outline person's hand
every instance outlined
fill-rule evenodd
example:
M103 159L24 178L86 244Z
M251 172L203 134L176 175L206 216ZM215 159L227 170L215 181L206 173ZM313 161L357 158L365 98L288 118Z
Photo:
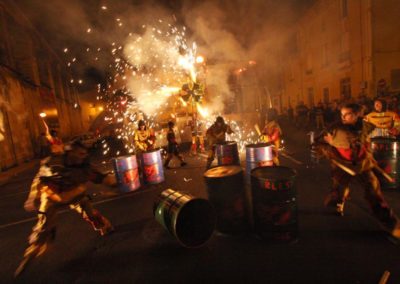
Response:
M329 144L331 144L333 140L333 139L332 135L328 133L328 134L324 136L325 143L326 142Z
M399 130L395 128L393 128L389 130L389 134L393 136L398 136L399 134Z
M116 177L114 173L110 173L106 175L103 180L103 184L114 187L117 186L117 181Z
M33 199L31 198L29 198L25 201L24 206L25 211L30 212L32 212L36 210L36 207Z

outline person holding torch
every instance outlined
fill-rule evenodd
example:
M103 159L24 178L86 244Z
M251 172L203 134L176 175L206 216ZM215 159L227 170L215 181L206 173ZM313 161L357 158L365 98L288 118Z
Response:
M46 114L41 112L40 116L44 125L45 129L45 136L48 141L50 145L50 149L51 155L62 155L64 152L64 144L61 138L58 137L58 134L56 130L50 130L45 120Z

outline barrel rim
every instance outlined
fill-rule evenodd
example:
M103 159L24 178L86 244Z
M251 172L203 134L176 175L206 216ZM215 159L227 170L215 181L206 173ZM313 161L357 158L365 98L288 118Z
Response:
M112 158L111 160L112 160L116 161L125 159L129 158L133 158L133 156L136 160L136 154L132 154L134 155L126 155Z
M183 195L174 200L173 204L175 204L180 198L184 197L184 195L192 197L191 199L190 199L178 209L175 215L175 218L172 218L173 232L172 231L173 234L179 242L179 243L185 247L192 248L200 247L209 241L213 235L213 234L215 230L217 220L216 219L216 215L215 210L213 206L208 200L204 198L194 197L191 195L187 194L183 194ZM203 203L201 204L208 206L208 209L211 214L213 218L210 222L210 233L209 233L207 238L201 242L195 245L194 244L192 245L184 242L184 240L178 236L178 232L177 232L180 219L178 218L182 217L181 212L189 206L192 206L193 203Z
M159 147L148 151L143 151L142 150L141 155L148 154L159 151L163 150L161 149L163 148Z
M272 147L275 145L270 142L265 142L267 143L256 143L248 144L245 146L247 151L247 149L256 148Z
M206 178L221 178L233 176L240 173L243 173L243 168L241 166L237 165L220 165L222 166L218 166L208 169L205 173L204 171L203 177ZM237 172L233 172L228 175L220 176L209 176L205 175L211 170L213 170L217 168L223 168L221 167L236 168L240 169L241 170Z
M223 141L225 142L220 142L214 144L217 146L232 145L237 145L237 142L235 141Z

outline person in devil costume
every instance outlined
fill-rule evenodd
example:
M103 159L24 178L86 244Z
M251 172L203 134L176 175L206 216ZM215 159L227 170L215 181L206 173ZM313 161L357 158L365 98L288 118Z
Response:
M206 167L206 169L209 169L215 157L215 148L217 143L222 143L226 141L226 134L230 134L234 133L229 125L225 123L223 117L219 116L216 119L215 123L208 128L206 134L208 145L209 146L207 162Z
M78 140L67 147L65 153L61 156L53 156L43 160L40 168L32 183L29 195L24 205L26 211L38 211L38 220L29 237L29 245L25 251L23 260L15 272L15 276L18 276L32 259L41 255L45 252L49 244L55 239L56 227L56 217L59 210L68 206L82 216L84 220L88 221L93 227L97 231L103 236L113 231L114 229L109 220L102 215L99 211L93 208L91 200L86 191L86 184L89 180L95 183L103 183L112 186L116 184L114 175L103 174L93 168L89 162L87 149Z
M369 145L369 136L375 127L374 125L363 120L360 113L361 107L356 104L348 104L340 108L342 121L331 126L322 133L318 138L315 147L316 151L321 155L329 159L331 164L332 187L324 202L325 206L331 206L336 208L336 212L343 216L345 203L349 195L349 185L351 180L355 180L363 186L365 197L371 209L372 213L382 225L383 229L397 239L400 239L400 220L389 206L384 197L376 173L385 175L384 171L380 169L372 155Z

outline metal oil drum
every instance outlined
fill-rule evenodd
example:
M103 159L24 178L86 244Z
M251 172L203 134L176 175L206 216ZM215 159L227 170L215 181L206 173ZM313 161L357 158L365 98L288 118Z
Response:
M205 199L195 197L191 195L179 192L172 189L167 189L160 194L154 204L153 211L156 220L172 235L184 246L190 248L195 247L199 247L206 243L212 236L215 226L216 219L214 210L210 202Z
M143 177L144 182L147 184L158 184L165 181L163 165L162 161L161 152L161 150L160 149L156 149L154 150L141 153L140 157Z
M297 210L297 201L295 187L295 182L296 174L295 170L281 166L275 167L262 167L256 168L251 171L251 188L253 204L253 209L254 227L255 233L263 239L286 242L296 241L298 233Z
M137 190L141 186L140 181L138 169L138 165L137 160L135 154L130 156L124 156L113 159L113 164L116 177L118 184L119 189L123 192L129 192Z
M240 162L238 148L237 143L233 141L229 141L225 142L216 144L216 150L217 162L219 166L232 165L240 165Z
M205 184L206 182L209 200L215 209L217 217L217 223L216 228L220 233L229 234L239 234L244 232L249 228L248 224L246 211L247 205L244 182L243 171L241 167L232 165L230 166L220 166L207 170L204 174Z
M379 174L377 176L380 182L382 189L399 189L400 185L400 142L393 138L376 137L371 139L371 147L373 155L375 159L378 163L379 167L383 169L386 173L392 177L393 182L389 182L386 178Z

